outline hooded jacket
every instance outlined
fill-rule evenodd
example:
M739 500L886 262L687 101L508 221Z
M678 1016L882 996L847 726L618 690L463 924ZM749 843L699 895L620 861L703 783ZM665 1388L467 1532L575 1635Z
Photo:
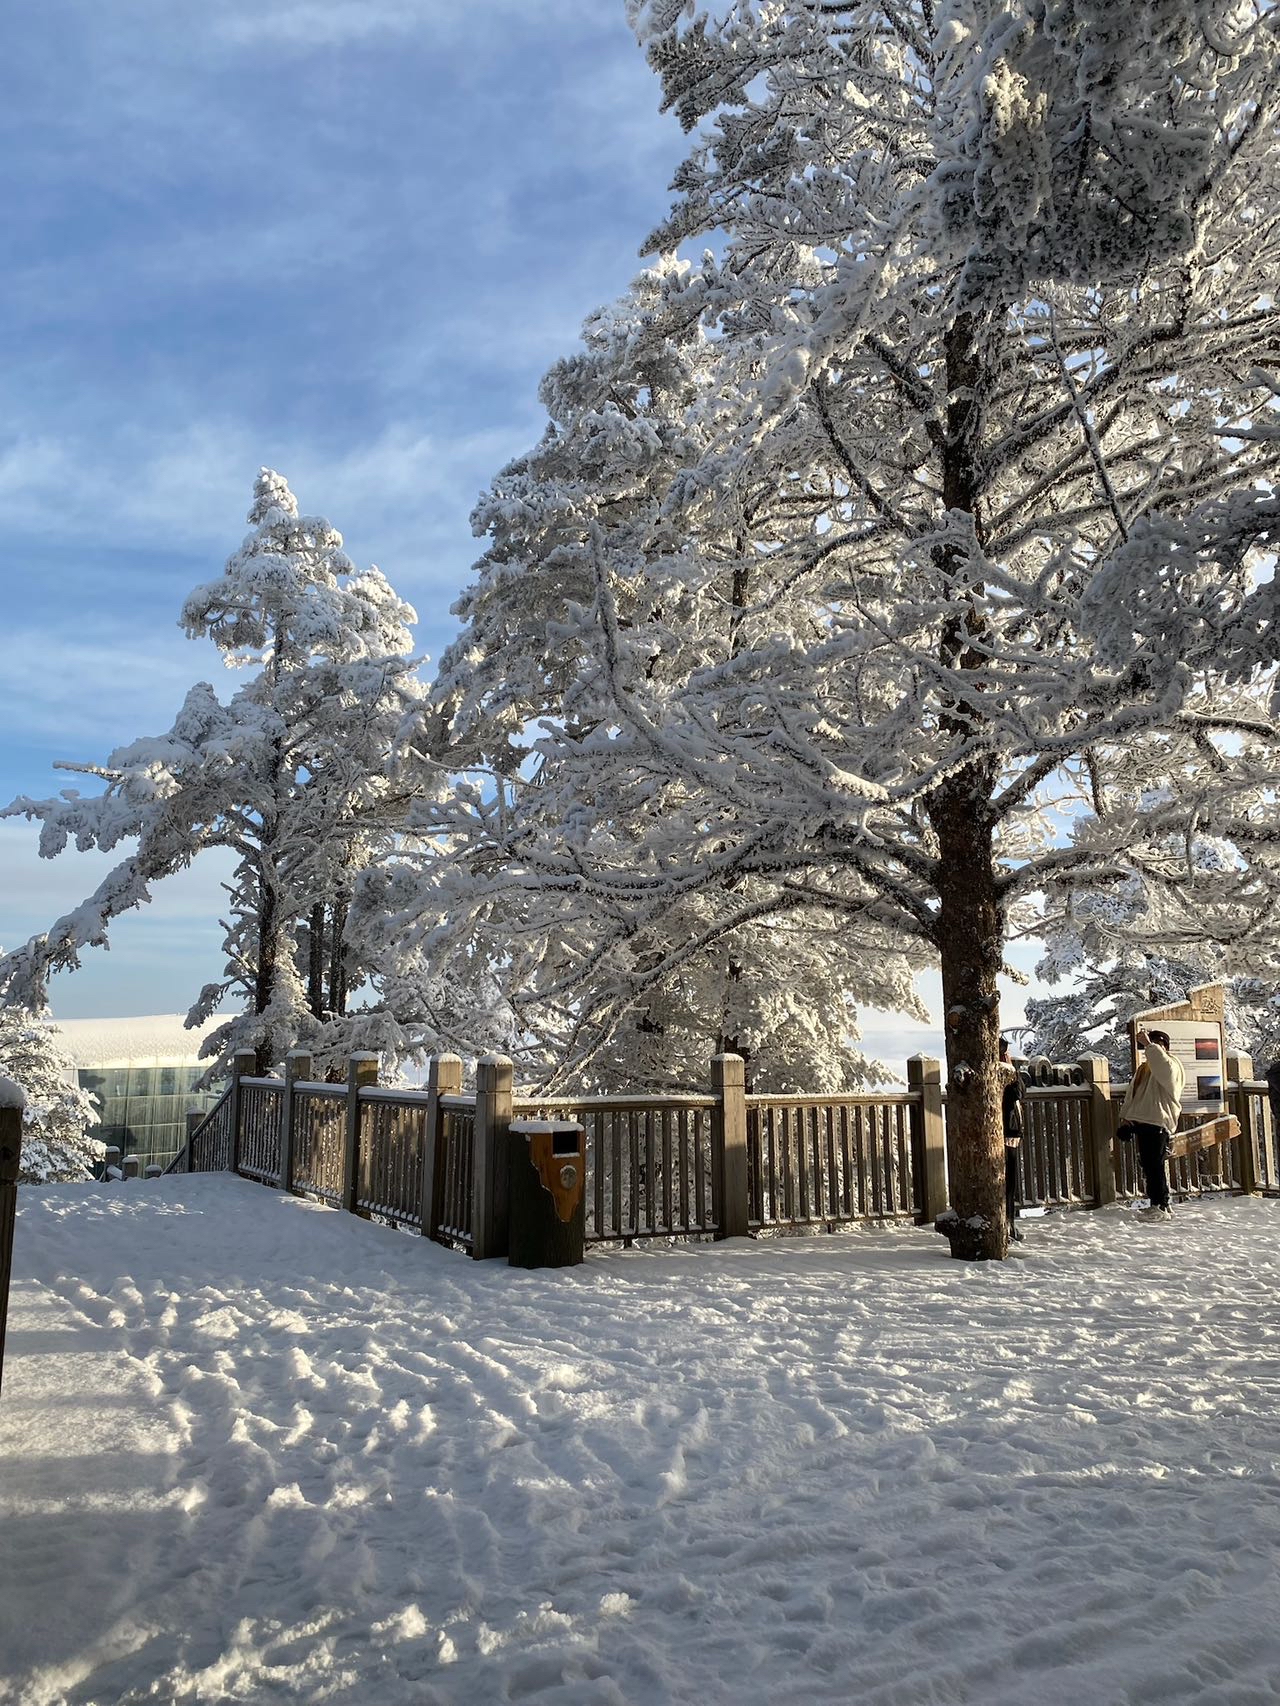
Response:
M1159 1126L1172 1133L1177 1129L1181 1108L1181 1098L1185 1080L1185 1073L1180 1063L1161 1045L1149 1040L1145 1050L1145 1058L1135 1072L1120 1111L1120 1121Z
M1023 1091L1021 1077L1012 1062L1003 1061L999 1064L1002 1090L1002 1122L1004 1142L1007 1148L1014 1148L1019 1145L1024 1132Z

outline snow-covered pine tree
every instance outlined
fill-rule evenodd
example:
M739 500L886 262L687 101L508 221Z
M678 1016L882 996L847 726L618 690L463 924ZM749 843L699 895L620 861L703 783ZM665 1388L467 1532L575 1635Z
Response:
M1228 1045L1249 1055L1258 1074L1280 1056L1280 988L1274 981L1245 976L1218 979L1193 960L1137 954L1081 967L1069 989L1060 994L1027 1000L1026 1029L1019 1040L1025 1053L1058 1061L1076 1060L1084 1051L1106 1057L1114 1082L1126 1080L1133 1068L1128 1025L1134 1016L1150 1008L1183 1001L1191 988L1221 980L1226 989L1226 1025Z
M680 201L652 245L662 251L704 232L720 246L695 275L715 367L709 442L667 490L663 514L683 541L677 564L645 563L644 619L623 620L636 566L596 529L592 594L571 612L562 651L605 713L587 730L567 722L547 735L564 795L634 797L657 776L679 810L664 851L590 828L564 838L549 815L505 831L501 856L513 884L567 887L615 909L623 933L696 892L721 931L735 927L733 878L797 886L936 955L942 975L948 1066L953 1255L998 1258L1006 1251L997 1084L998 979L1007 932L1046 890L1104 888L1133 873L1173 894L1185 920L1234 906L1247 921L1274 897L1275 874L1258 855L1275 834L1276 706L1257 714L1258 675L1274 668L1278 590L1252 573L1277 529L1274 349L1279 248L1276 13L1226 0L1172 0L1140 11L1103 0L888 0L735 6L722 22L696 4L633 0L632 15L683 121L707 124L676 181ZM777 523L743 538L739 564L750 588L737 647L678 676L663 661L685 644L669 613L721 585L728 562L699 542L732 538L740 491L773 486ZM1208 820L1232 855L1231 887L1167 848ZM780 600L807 608L808 624L770 622Z
M746 1055L762 1088L854 1088L868 1069L856 1046L858 1004L916 1007L909 962L892 936L868 920L852 931L840 907L818 906L802 890L735 871L726 874L725 891L738 923L728 928L699 894L663 897L642 916L583 889L571 875L580 850L607 841L628 861L680 859L687 838L709 829L690 822L685 786L654 769L635 779L575 761L578 750L608 739L613 707L580 612L594 603L600 552L615 565L616 622L623 635L660 625L665 639L641 664L672 684L735 653L751 592L742 541L766 538L777 522L772 485L741 485L717 532L686 538L663 509L669 491L708 447L711 419L732 400L714 392L699 289L686 264L663 260L641 275L625 298L588 319L579 352L551 368L540 391L551 418L541 443L502 472L475 512L474 524L491 542L460 605L464 631L444 656L423 728L440 766L470 769L471 786L442 792L428 821L445 856L430 859L431 892L381 896L384 907L426 908L434 929L416 931L424 971L483 966L510 992L512 1036L526 1073L557 1083L664 1090L697 1080L710 1053L732 1048ZM558 865L508 882L513 848L527 847L534 819L545 841L559 840ZM770 623L811 625L809 610L776 599ZM570 735L567 766L556 730Z
M105 1145L91 1134L100 1117L92 1097L78 1087L73 1065L58 1044L59 1032L47 1017L11 1004L0 1004L0 1076L13 1080L25 1094L19 1180L28 1183L50 1183L86 1179L105 1153Z
M1280 936L1250 929L1246 950L1241 953L1228 926L1239 917L1234 903L1203 920L1202 940L1194 940L1185 919L1166 911L1164 888L1144 885L1135 873L1106 892L1064 893L1057 913L1044 921L1046 953L1036 972L1051 984L1068 983L1063 992L1027 1001L1023 1046L1028 1052L1058 1060L1075 1059L1086 1049L1106 1056L1114 1076L1128 1077L1132 1064L1128 1023L1138 1012L1184 1000L1192 988L1217 981L1225 985L1227 1033L1230 1045L1250 1055L1259 1072L1280 1054ZM1198 857L1230 894L1237 876L1225 851L1207 838L1198 844Z
M708 288L708 315L731 362L744 335L765 371L719 439L708 470L773 469L778 480L811 490L815 467L844 486L817 525L771 562L776 577L801 575L832 615L824 642L785 667L764 656L730 691L754 702L753 749L723 754L739 788L770 776L819 857L834 847L933 941L941 957L949 1065L954 1253L1000 1254L996 980L1009 905L1069 873L1075 886L1107 881L1119 854L1163 862L1164 840L1208 811L1228 816L1242 858L1270 831L1240 808L1223 768L1185 791L1175 781L1197 744L1227 746L1246 709L1232 685L1275 658L1275 589L1252 584L1247 563L1273 536L1274 382L1256 370L1278 323L1270 286L1277 258L1276 24L1269 8L1177 0L1140 12L1105 1L801 4L738 7L720 24L699 7L632 6L667 94L688 125L719 115L677 178L680 200L658 243L723 232L724 258ZM1094 818L1063 848L1045 818L1064 786ZM796 782L759 763L760 737L773 724L784 736ZM1144 784L1172 777L1175 786L1144 812ZM1203 874L1190 863L1176 878L1203 895Z
M264 468L256 483L248 535L219 578L193 591L180 618L189 636L209 635L231 668L255 671L225 706L206 682L192 688L171 730L116 750L104 765L64 764L58 767L101 778L106 787L92 798L70 789L54 800L16 799L5 812L42 820L41 855L55 857L69 843L108 850L135 839L136 845L83 905L0 963L0 983L15 999L42 1001L49 974L78 964L83 947L103 944L112 919L149 898L151 887L211 847L228 848L237 856L225 942L226 974L203 988L188 1017L199 1024L234 991L245 1007L207 1040L202 1051L219 1063L237 1049L253 1048L263 1071L301 1040L325 1057L341 1053L364 1021L346 1017L348 993L372 969L352 955L346 921L356 875L402 819L404 803L393 776L393 751L400 722L419 693L408 625L417 619L377 570L355 573L336 530L322 518L304 517L282 476Z

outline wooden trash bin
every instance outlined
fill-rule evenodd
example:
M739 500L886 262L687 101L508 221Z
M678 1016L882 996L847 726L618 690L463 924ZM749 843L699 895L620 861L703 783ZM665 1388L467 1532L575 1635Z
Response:
M558 1120L513 1120L508 1127L508 1256L510 1265L529 1269L578 1265L585 1259L585 1130L578 1122Z

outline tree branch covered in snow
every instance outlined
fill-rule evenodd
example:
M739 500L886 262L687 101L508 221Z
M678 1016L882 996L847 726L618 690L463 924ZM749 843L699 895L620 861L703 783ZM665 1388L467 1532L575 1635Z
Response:
M28 1183L48 1183L86 1179L105 1153L105 1144L90 1134L100 1118L92 1096L78 1088L74 1066L58 1044L59 1032L46 1016L9 1004L0 1004L0 1077L16 1085L24 1098L19 1180Z
M84 947L105 945L113 919L150 900L153 886L213 847L229 849L238 860L228 894L224 976L204 986L187 1019L198 1025L232 996L244 1009L206 1039L201 1052L218 1068L238 1048L256 1049L263 1070L302 1040L326 1057L341 1054L364 1024L347 1013L348 995L371 968L353 948L347 922L358 873L401 823L406 805L394 776L394 748L401 721L419 694L408 626L417 618L376 570L356 573L335 530L323 519L304 517L281 475L262 470L249 517L252 530L219 578L193 591L180 618L188 635L211 637L231 668L256 670L224 705L206 682L192 687L170 731L117 749L103 765L63 765L106 784L95 796L68 789L55 799L18 798L5 811L41 821L40 855L53 858L67 848L134 846L85 902L0 963L0 989L27 1003L43 1002L50 974L77 966Z

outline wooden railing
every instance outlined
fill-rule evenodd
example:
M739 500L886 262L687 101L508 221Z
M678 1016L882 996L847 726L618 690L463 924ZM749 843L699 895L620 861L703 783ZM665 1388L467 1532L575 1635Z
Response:
M913 1157L911 1111L921 1100L917 1092L899 1094L813 1097L748 1095L747 1099L749 1222L753 1229L824 1227L865 1220L888 1221L919 1218L922 1208Z
M931 1221L947 1206L944 1097L939 1063L917 1057L908 1063L908 1089L878 1094L748 1095L740 1058L725 1055L712 1062L710 1092L663 1096L515 1096L510 1062L498 1058L478 1063L475 1093L462 1093L462 1063L453 1055L434 1058L425 1090L380 1088L375 1056L353 1056L345 1085L313 1081L306 1052L294 1051L282 1079L253 1076L253 1056L237 1056L229 1091L190 1135L184 1161L194 1171L230 1169L481 1256L505 1254L506 1131L513 1115L571 1119L583 1124L586 1140L586 1236L593 1245L653 1238L723 1237L866 1222ZM1019 1175L1022 1206L1091 1207L1138 1196L1144 1191L1133 1146L1115 1139L1120 1094L1110 1087L1105 1061L1089 1058L1028 1089ZM1280 1158L1263 1085L1242 1071L1228 1086L1228 1110L1239 1123L1238 1139L1170 1162L1170 1187L1179 1194L1280 1189Z
M1241 1138L1230 1142L1196 1149L1185 1155L1170 1158L1167 1164L1170 1190L1173 1195L1186 1198L1211 1194L1239 1193L1241 1189ZM1134 1170L1137 1174L1131 1194L1135 1197L1145 1195L1145 1188L1140 1179L1141 1169L1135 1166ZM1126 1150L1137 1150L1136 1142L1122 1145Z
M429 1110L429 1095L366 1087L359 1095L358 1173L355 1210L396 1226L421 1229L421 1173L425 1126Z
M239 1081L239 1094L236 1157L236 1170L246 1177L270 1184L279 1184L281 1171L281 1136L280 1113L285 1086L279 1081L268 1078L243 1077Z
M440 1098L437 1144L438 1186L433 1195L435 1224L431 1234L439 1240L474 1253L475 1143L476 1108L474 1099L460 1095L445 1095Z
M1250 1137L1254 1146L1256 1185L1266 1195L1280 1195L1280 1129L1271 1105L1267 1082L1246 1077L1233 1086L1235 1093L1235 1112L1241 1121L1242 1131Z
M1075 1088L1044 1087L1030 1089L1025 1098L1024 1136L1019 1147L1020 1206L1068 1207L1095 1206L1098 1199L1098 1165L1091 1132L1092 1092Z
M583 1125L586 1137L586 1235L588 1243L631 1242L636 1238L714 1236L718 1228L715 1171L713 1165L712 1111L718 1106L715 1097L694 1095L633 1097L515 1098L513 1111L522 1116L575 1120Z
M289 1188L298 1190L335 1204L341 1201L343 1153L345 1136L347 1094L343 1086L304 1080L294 1081L292 1107L293 1131Z
M16 1085L6 1081L3 1086L4 1097L0 1104L0 1377L3 1369L8 1304L15 1233L18 1182L21 1160L22 1135L25 1098Z
M236 1112L233 1085L229 1085L220 1098L204 1116L188 1114L188 1134L186 1143L165 1169L165 1173L202 1171L230 1171L234 1165L235 1126Z

